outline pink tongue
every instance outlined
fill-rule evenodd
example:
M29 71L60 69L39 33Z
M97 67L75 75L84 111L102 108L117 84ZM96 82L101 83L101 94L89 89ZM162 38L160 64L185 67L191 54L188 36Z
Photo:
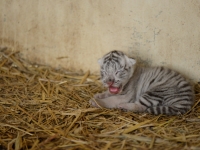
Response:
M120 88L110 86L109 89L110 92L114 94L115 94L119 93L120 89Z

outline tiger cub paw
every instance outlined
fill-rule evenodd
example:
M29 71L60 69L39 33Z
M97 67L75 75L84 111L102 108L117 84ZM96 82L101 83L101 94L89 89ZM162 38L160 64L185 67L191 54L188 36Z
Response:
M98 104L97 99L95 102L94 99L90 99L89 102L89 103L91 106L99 108L99 104L98 106L97 102Z
M117 105L117 108L125 112L129 111L128 110L127 105L122 103L122 104Z
M146 107L140 104L132 103L122 103L118 105L118 108L126 111L139 112L145 112L146 108Z
M108 97L107 93L98 93L94 95L94 98L97 99L103 99Z

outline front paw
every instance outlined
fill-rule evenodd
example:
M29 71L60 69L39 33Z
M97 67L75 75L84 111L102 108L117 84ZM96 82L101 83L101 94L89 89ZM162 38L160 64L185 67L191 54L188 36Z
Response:
M89 104L93 106L94 107L100 108L100 105L99 105L97 100L91 99L89 100Z
M129 111L128 110L126 106L127 105L122 104L118 104L120 105L117 105L117 108L125 112Z
M138 112L140 113L145 112L146 108L144 105L133 103L122 103L118 105L117 104L117 108L127 111Z
M94 98L97 99L101 99L105 98L105 94L101 93L98 93L94 95Z
M96 99L99 99L100 95L100 93L98 93L94 95L95 100Z

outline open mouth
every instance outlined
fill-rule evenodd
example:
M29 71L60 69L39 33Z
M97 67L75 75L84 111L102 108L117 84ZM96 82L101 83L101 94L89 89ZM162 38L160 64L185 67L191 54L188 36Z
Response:
M118 94L120 92L121 88L122 87L117 87L109 86L109 92L113 94Z

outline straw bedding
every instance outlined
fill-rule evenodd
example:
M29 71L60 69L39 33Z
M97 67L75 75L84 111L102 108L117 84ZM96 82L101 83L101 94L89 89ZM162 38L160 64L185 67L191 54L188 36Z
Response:
M93 108L89 105L88 101L94 94L103 90L99 81L99 77L94 75L90 75L89 71L85 73L81 72L75 73L61 69L57 70L47 66L29 64L28 62L21 59L19 53L10 51L2 48L0 51L0 150L50 150L81 149L107 150L120 149L122 150L137 149L141 150L146 149L195 149L200 149L200 104L200 84L196 84L196 99L194 107L186 114L182 116L167 116L161 115L157 116L146 114L137 114L130 112L125 112L118 110L101 109Z

